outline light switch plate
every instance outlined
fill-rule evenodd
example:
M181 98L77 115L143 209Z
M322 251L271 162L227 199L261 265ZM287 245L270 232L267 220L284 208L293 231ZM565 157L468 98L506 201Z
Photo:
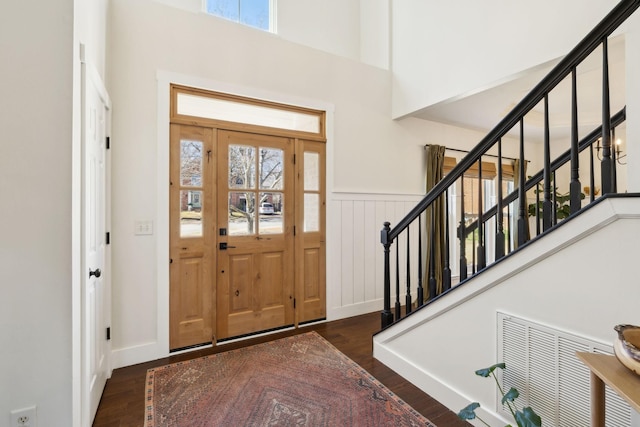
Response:
M137 235L152 235L153 233L153 221L151 220L136 220L134 224L134 234Z

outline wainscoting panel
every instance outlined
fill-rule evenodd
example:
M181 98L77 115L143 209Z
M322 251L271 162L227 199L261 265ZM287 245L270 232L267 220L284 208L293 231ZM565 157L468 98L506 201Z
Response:
M328 281L327 279L328 315L332 319L365 313L383 308L383 248L380 242L380 232L385 221L389 221L392 227L408 213L423 196L417 195L398 195L347 193L332 193L328 207L327 254ZM401 298L403 302L406 289L406 236L400 240L401 266ZM411 266L411 286L414 290L417 286L417 266ZM417 237L412 236L411 249L413 254L417 254ZM395 244L391 250L392 262L395 266ZM392 302L396 300L393 288ZM411 232L417 236L417 229Z

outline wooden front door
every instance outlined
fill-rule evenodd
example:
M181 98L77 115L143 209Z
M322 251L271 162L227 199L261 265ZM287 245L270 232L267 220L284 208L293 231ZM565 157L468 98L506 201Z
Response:
M294 144L291 138L227 131L218 131L217 145L218 151L217 195L217 274L216 339L222 339L294 324L294 180Z

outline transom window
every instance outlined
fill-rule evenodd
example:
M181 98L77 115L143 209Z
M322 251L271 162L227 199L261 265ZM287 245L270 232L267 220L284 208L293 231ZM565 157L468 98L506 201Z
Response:
M214 15L236 22L266 31L275 32L274 19L274 4L275 0L205 0L205 11L210 14Z
M300 107L295 107L264 101L182 87L172 86L172 92L174 107L173 111L174 117L188 119L194 117L205 119L210 119L218 123L224 122L226 126L236 124L240 126L253 125L270 129L270 131L280 131L280 135L298 137L303 135L307 138L312 137L324 137L325 133L324 118L324 112Z

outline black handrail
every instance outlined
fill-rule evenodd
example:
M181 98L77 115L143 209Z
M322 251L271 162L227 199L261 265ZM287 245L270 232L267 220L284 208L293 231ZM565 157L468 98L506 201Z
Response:
M531 110L579 64L585 59L635 11L640 5L640 0L622 0L582 41L553 68L541 82L537 85L484 138L453 168L451 172L435 185L431 191L408 213L406 217L390 230L389 240L393 240L437 198L452 184L501 138L517 125L520 120Z

